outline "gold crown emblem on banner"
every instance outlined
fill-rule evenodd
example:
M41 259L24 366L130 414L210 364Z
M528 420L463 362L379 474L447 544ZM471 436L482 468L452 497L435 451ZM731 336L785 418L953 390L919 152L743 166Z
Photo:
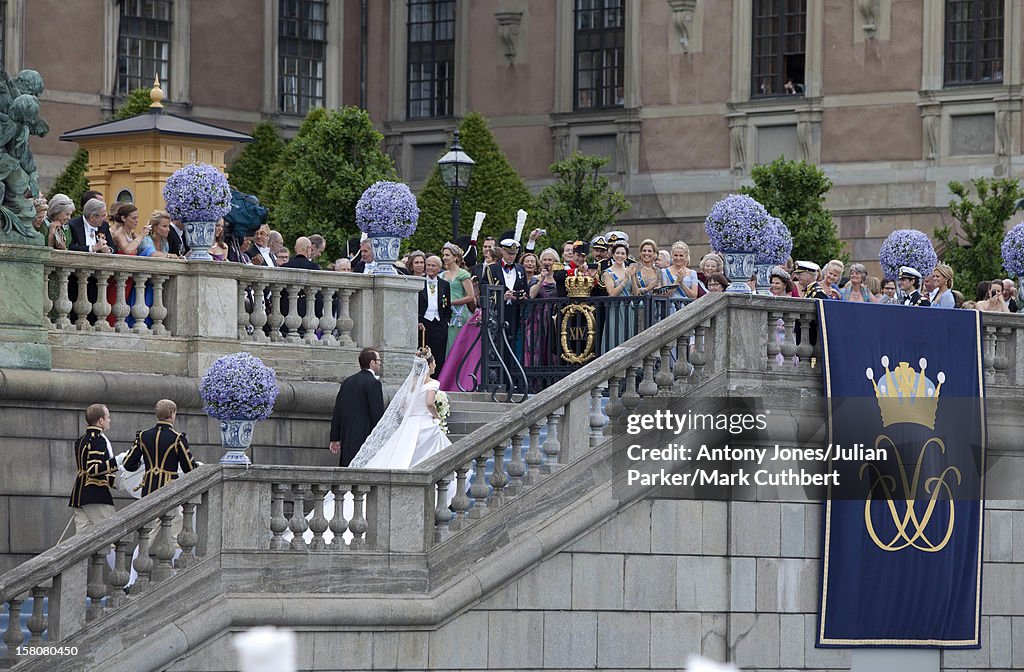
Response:
M889 358L885 355L880 359L885 372L876 382L873 371L870 367L866 369L866 377L871 381L874 388L884 427L897 423L910 423L919 424L934 430L940 387L946 381L943 371L937 374L937 385L926 376L927 361L924 357L919 360L920 373L906 362L900 362L894 370L889 371Z
M592 277L580 275L578 276L574 275L566 278L565 282L566 292L569 297L589 297L594 286L594 281Z

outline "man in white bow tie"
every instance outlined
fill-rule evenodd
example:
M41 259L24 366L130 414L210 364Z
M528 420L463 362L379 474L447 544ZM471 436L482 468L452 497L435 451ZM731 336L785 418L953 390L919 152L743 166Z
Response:
M421 342L430 347L435 359L437 371L440 371L444 363L447 347L448 329L452 314L450 286L448 281L439 276L442 265L441 259L436 256L430 256L425 261L426 276L424 289L419 292L418 311Z

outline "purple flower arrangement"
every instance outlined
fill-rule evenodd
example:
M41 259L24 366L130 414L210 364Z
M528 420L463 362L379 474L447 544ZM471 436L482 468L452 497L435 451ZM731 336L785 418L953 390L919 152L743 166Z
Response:
M404 183L385 181L378 181L364 191L356 206L356 221L359 228L369 236L392 236L407 238L415 232L420 212L414 195Z
M733 251L754 252L761 248L761 240L769 224L770 216L762 205L749 196L733 194L715 203L705 220L705 228L713 250L721 252L729 252Z
M274 370L268 367L258 358L247 352L238 352L218 358L205 374L200 384L200 392L205 412L212 417L223 420L245 419L252 420L263 420L271 415L279 390Z
M755 260L756 264L782 265L791 254L793 246L793 241L789 230L779 218L769 216L769 222L759 240Z
M927 235L917 229L900 229L892 232L881 245L879 258L885 279L897 279L900 266L909 266L915 268L925 277L931 274L938 262L936 253Z
M1018 277L1024 275L1024 222L1020 222L1005 234L1001 248L1003 263L1004 268L1011 274Z
M188 223L216 221L231 210L231 192L226 176L212 165L200 163L186 165L174 172L167 180L162 192L167 211L173 219Z

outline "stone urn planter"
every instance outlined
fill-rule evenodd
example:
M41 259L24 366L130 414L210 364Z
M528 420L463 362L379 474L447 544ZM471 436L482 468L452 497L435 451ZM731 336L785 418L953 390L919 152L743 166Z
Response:
M419 210L415 197L406 184L396 182L378 181L366 189L361 196L356 206L356 220L358 226L371 242L376 266L374 274L381 275L398 275L393 265L399 258L401 241L414 233L418 224Z
M167 180L162 191L167 211L172 219L182 222L190 249L188 260L211 260L209 249L214 243L217 221L231 210L231 191L225 175L212 165L201 163L185 165L173 173Z
M247 352L238 352L218 358L204 375L200 385L200 392L207 414L220 421L222 445L225 451L219 463L227 465L247 465L251 463L246 451L251 445L255 423L268 417L272 412L279 390L274 370L264 365L261 360Z

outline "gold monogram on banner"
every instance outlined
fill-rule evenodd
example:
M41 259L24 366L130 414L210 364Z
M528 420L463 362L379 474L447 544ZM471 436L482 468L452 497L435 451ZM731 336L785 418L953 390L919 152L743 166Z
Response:
M861 480L868 473L870 486L864 509L864 520L868 534L877 547L889 553L911 548L930 553L941 551L948 543L955 528L955 503L952 489L946 478L955 478L957 486L962 482L962 474L955 466L948 466L940 474L929 476L921 474L928 448L935 448L943 455L947 448L941 439L932 436L921 447L911 475L894 441L885 433L875 439L875 447L891 450L896 456L899 478L882 474L876 465L869 463L862 465L860 472ZM939 394L945 379L944 373L938 372L936 385L926 375L927 362L923 357L919 362L921 370L917 371L906 362L901 362L893 371L889 371L889 358L884 356L880 360L886 372L876 381L871 367L866 370L866 376L872 382L884 427L900 423L913 423L934 430ZM872 518L872 502L879 498L885 502L892 522L891 530L877 530ZM930 524L936 511L944 508L949 514L944 527ZM915 507L919 499L919 492L927 497L924 512L919 512Z

